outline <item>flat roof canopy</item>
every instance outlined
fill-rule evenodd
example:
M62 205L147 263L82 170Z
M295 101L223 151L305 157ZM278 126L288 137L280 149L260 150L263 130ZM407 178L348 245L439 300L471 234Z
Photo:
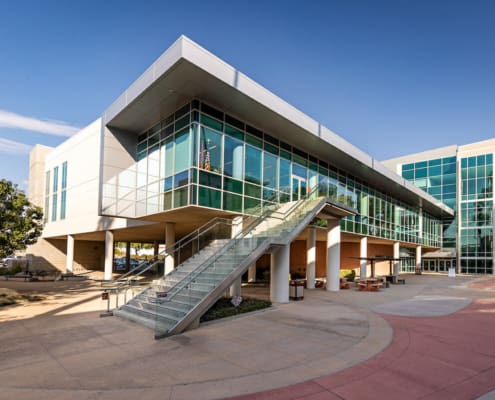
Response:
M178 40L121 95L102 115L104 126L139 133L150 127L193 98L197 98L219 108L235 117L245 121L261 130L349 173L382 192L413 206L422 206L424 210L437 217L453 217L453 210L385 167L381 163L264 88L200 46L182 35Z

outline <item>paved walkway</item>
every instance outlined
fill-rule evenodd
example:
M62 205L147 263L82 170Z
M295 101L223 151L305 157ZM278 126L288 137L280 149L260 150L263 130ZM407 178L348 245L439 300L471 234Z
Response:
M159 399L217 399L257 392L240 398L247 399L288 399L439 398L475 398L495 389L495 344L491 337L495 327L495 281L422 275L408 277L405 285L393 286L378 293L365 293L352 290L331 293L320 290L306 291L305 301L276 306L270 310L231 320L213 323L196 330L155 342L151 332L137 325L115 318L98 318L99 310L103 308L97 288L86 283L56 283L45 302L0 309L0 399ZM26 283L26 290L36 287Z
M495 279L442 288L438 283L427 288L431 295L419 295L414 298L372 307L377 311L381 311L394 330L394 336L391 345L374 357L354 367L332 374L291 386L262 393L238 397L237 399L302 399L306 400L343 399L418 399L433 400L474 399L483 395L482 400L495 399L495 392L486 393L495 389L495 343L492 336L495 331ZM454 292L468 297L456 297L441 295L441 293ZM482 289L476 292L471 289ZM463 308L456 312L456 308Z

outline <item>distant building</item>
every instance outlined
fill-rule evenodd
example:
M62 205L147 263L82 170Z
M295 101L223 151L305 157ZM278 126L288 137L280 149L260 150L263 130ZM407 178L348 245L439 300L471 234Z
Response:
M495 139L460 146L454 145L384 161L383 164L429 194L455 210L455 217L443 217L442 222L443 230L442 249L423 254L423 270L428 271L444 272L452 266L462 273L493 274L494 249L493 244L494 217L493 212L494 199L493 188L493 155L495 151Z

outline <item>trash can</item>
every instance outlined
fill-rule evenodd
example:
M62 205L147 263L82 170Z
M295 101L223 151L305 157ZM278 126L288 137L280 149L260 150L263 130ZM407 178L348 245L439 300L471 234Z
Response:
M451 277L456 277L456 274L455 267L450 267L448 270L448 276Z
M290 300L296 300L296 301L305 299L304 298L304 280L290 280L289 283L289 296Z

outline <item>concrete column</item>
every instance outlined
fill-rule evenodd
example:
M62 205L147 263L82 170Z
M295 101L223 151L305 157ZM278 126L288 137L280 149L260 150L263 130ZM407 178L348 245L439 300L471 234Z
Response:
M239 216L232 219L231 236L232 238L236 236L238 234L242 232L243 226L242 221L243 223L243 218Z
M128 270L130 269L131 249L131 244L130 242L126 242L126 251L125 264L126 270Z
M104 273L104 280L111 280L112 278L113 263L114 243L114 235L112 231L108 230L105 233L105 250Z
M289 288L290 258L290 244L288 244L279 249L276 253L271 253L270 280L270 298L272 302L279 303L289 303Z
M248 272L248 282L256 282L256 263L254 263L249 267Z
M166 275L172 271L175 267L173 247L175 243L175 224L166 222L165 243L165 250L166 254L165 261L164 275Z
M67 235L67 241L66 262L66 272L68 273L72 273L73 271L74 251L74 237L71 235Z
M154 257L156 258L158 256L159 252L159 242L155 240L153 244L154 248L153 246L154 252Z
M422 256L422 248L421 246L417 246L416 249L416 271L421 270Z
M307 260L306 271L307 289L315 289L316 260L316 228L308 228L308 233L306 245L307 249Z
M327 276L326 291L340 291L340 250L341 236L340 221L330 220L328 221L327 242L327 257L326 274Z
M360 240L360 257L363 258L364 256L364 258L368 257L367 249L368 245L368 238L363 236ZM366 278L367 274L367 260L361 258L360 262L360 278Z
M233 218L232 222L231 231L231 237L233 238L237 235L242 232L242 230L243 224L242 226L243 218L240 216ZM231 285L230 290L230 296L232 297L237 296L241 296L242 281L242 277L240 277Z
M240 276L239 278L234 281L234 282L230 287L230 297L241 296L242 286L242 280Z
M400 244L399 242L395 242L393 245L393 258L395 259L399 259L400 255ZM400 266L400 262L398 261L394 261L393 268L393 274L394 276L398 276L400 271L399 272Z

